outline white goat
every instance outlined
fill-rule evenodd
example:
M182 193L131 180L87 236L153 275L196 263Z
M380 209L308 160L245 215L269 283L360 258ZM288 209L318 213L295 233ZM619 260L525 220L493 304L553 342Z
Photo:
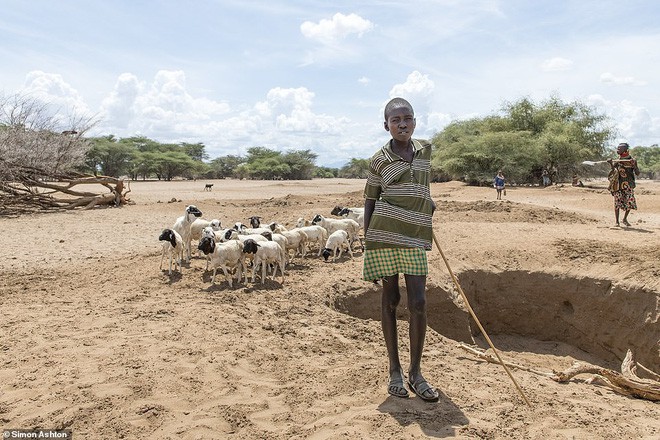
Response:
M312 221L314 224L318 224L327 230L328 234L331 234L337 230L345 230L348 234L351 245L354 241L358 241L363 248L359 233L360 227L356 220L346 218L342 219L338 219L326 218L319 214L317 214Z
M343 208L337 215L341 217L352 219L358 222L360 228L364 229L364 209L358 210L355 208Z
M330 234L326 242L325 247L322 252L325 261L329 261L327 260L331 255L334 262L337 258L341 258L342 253L345 247L351 258L353 258L353 255L348 237L348 232L340 229ZM337 250L340 253L337 256Z
M172 229L179 233L184 243L184 251L186 254L186 262L189 263L191 256L191 226L196 217L201 217L202 213L195 205L190 205L185 208L184 215L177 219Z
M266 276L267 266L273 263L274 267L272 276L274 281L277 271L278 266L282 277L282 283L284 283L284 264L285 259L284 250L280 245L275 242L269 241L256 243L253 239L249 239L244 242L243 249L243 254L254 254L254 264L252 274L252 283L254 283L256 279L256 270L261 265L262 269L261 284L264 284Z
M246 240L250 240L261 242L265 242L269 241L268 238L260 234L255 234L247 235L239 234L237 230L233 229L228 229L224 236L220 240L221 242L236 241L240 242L242 246ZM245 260L250 260L246 262L246 267L253 259L253 255L245 255Z
M282 235L287 238L287 244L285 250L288 256L288 250L294 250L294 258L299 252L302 257L305 257L306 253L308 237L306 233L300 229L293 229L282 232Z
M265 227L250 228L246 227L243 223L237 222L233 227L233 229L237 231L240 234L244 235L261 234L264 232L272 232L271 228Z
M213 242L213 251L211 254L210 265L213 270L213 274L210 282L214 285L217 269L221 268L230 287L233 287L233 276L229 274L228 269L236 269L236 276L239 283L243 275L247 276L244 261L243 244L237 240L231 240L225 243L217 243Z
M280 233L287 230L284 226L279 223L275 222L271 222L263 226L270 229L274 233ZM256 216L252 216L248 219L252 229L262 229L262 217ZM236 226L242 227L244 225L241 223L236 223L235 227Z
M311 226L312 224L312 222L301 217L302 218L298 218L295 225L296 228L301 228L307 226Z
M313 225L311 226L306 226L299 228L295 228L291 230L294 231L298 230L304 232L307 236L307 244L316 243L319 245L319 249L318 256L320 256L323 247L328 237L328 232L322 227L318 225Z
M264 236L259 233L255 234L240 234L237 230L233 229L226 229L224 235L220 239L221 242L226 242L232 240L238 240L242 243L248 239L252 239L256 241L269 241L267 237ZM265 231L263 232L272 233L269 231Z
M221 228L221 224L220 220L216 219L211 220L207 220L200 218L196 218L191 225L191 240L201 240L203 228L210 227L215 231L219 231Z
M169 267L168 274L172 275L172 263L174 262L175 270L178 264L179 272L181 272L181 262L183 257L184 245L182 238L179 233L172 229L164 229L160 235L158 240L163 241L160 265L160 269L162 270L163 260L167 255L169 258Z
M286 252L288 244L288 240L287 237L282 234L277 233L273 233L272 236L272 241L278 243L280 246L285 252L285 262L284 260L285 265L287 264L288 260L288 253Z

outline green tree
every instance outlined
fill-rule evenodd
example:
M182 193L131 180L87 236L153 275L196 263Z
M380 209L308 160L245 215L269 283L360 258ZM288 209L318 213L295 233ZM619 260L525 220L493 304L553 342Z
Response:
M92 145L91 149L87 152L86 164L92 172L99 172L104 175L108 176L117 177L131 173L131 163L135 149L131 146L117 141L113 135L104 137L100 137L89 139Z
M201 162L208 159L209 155L206 153L204 143L197 143L193 144L184 142L180 144L180 146L184 152L194 160Z
M198 162L195 161L183 151L167 151L159 153L155 156L155 167L158 178L170 181L175 177L182 176L191 176L196 169Z
M314 177L319 178L334 178L338 177L339 172L339 168L332 168L328 167L320 166L319 167L315 167L314 173Z
M649 178L658 178L660 175L660 147L656 144L649 147L637 146L630 149L631 154L637 161L641 174Z
M150 139L143 136L133 136L135 137L122 138L119 142L132 146L141 152L151 152L162 151L162 144L156 141Z
M490 183L497 171L502 169L510 181L532 182L538 180L543 169L556 170L560 178L569 178L582 160L600 157L604 154L607 143L613 136L613 130L606 116L579 102L564 103L555 96L537 105L526 97L514 103L505 103L501 115L495 115L463 121L454 121L432 139L434 147L433 167L441 174L478 184Z
M133 154L132 167L131 171L132 173L132 179L136 180L141 177L143 181L156 174L158 170L157 159L160 153L156 151L137 151Z
M284 154L278 151L262 147L252 147L248 149L248 154L245 162L236 168L236 172L237 176L255 179L286 179L307 180L312 178L314 173L314 165L317 155L309 150L298 150L290 151Z
M246 162L246 159L240 156L228 155L227 156L219 157L212 160L209 165L210 171L209 177L223 179L221 178L238 177L236 173L238 166Z
M281 152L263 147L251 147L247 149L247 154L246 163L250 164L258 160L263 159L281 156Z
M314 166L315 161L318 156L317 154L308 149L309 150L304 150L290 151L283 155L282 158L283 162L289 167L289 171L287 175L281 176L284 178L290 180L311 180L314 174L315 164Z
M349 163L340 168L338 173L338 177L347 178L358 178L363 179L367 177L369 166L370 159L364 159L352 158Z

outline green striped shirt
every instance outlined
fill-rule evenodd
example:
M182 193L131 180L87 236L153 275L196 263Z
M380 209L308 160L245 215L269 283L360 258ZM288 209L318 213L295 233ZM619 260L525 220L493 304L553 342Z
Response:
M432 147L430 143L413 139L414 156L411 163L405 161L391 150L390 141L372 156L364 195L366 199L375 200L375 208L368 226L365 242L366 249L400 248L423 248L430 251L432 244L432 200L430 194L430 164Z

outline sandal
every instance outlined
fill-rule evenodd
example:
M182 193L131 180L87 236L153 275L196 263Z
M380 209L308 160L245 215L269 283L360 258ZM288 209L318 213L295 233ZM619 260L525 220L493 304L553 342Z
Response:
M629 227L631 226L629 222L628 221L624 219L622 222L625 226Z
M437 390L430 386L426 380L422 379L416 383L408 381L408 385L411 390L419 397L423 400L429 402L438 402L439 398L439 394Z
M388 386L388 393L394 397L405 398L409 397L409 394L404 385L404 378L402 370L398 377L391 377Z

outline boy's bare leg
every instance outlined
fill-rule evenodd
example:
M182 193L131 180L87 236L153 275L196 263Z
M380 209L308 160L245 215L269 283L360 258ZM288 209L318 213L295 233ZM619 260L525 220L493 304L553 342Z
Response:
M424 346L427 323L426 294L426 276L410 275L405 275L406 286L408 298L408 306L410 313L410 352L409 383L415 386L420 390L425 390L419 396L426 400L437 400L438 396L438 392L431 388L425 389L418 386L426 381L422 375L421 370L421 360Z
M409 372L412 380L421 375L421 361L425 338L427 323L426 301L425 292L426 276L405 275L407 293L408 297L408 306L410 313L410 367Z
M382 304L381 309L381 324L388 354L390 378L394 374L400 374L401 370L398 349L398 340L396 318L396 309L400 301L400 295L398 275L383 278Z

